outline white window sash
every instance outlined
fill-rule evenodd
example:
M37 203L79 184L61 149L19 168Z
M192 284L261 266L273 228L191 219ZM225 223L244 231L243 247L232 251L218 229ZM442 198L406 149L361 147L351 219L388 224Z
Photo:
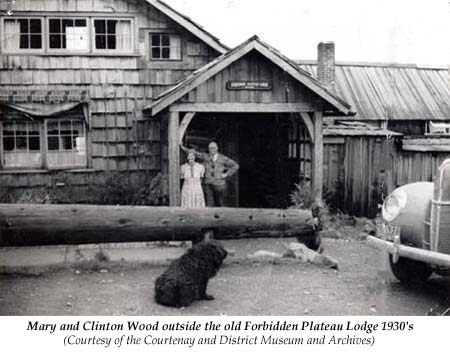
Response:
M9 52L16 51L20 50L20 25L18 21L14 19L4 19L4 49Z
M66 50L71 51L89 51L88 30L88 26L84 27L66 27Z
M134 48L133 23L133 19L109 18L93 18L92 25L92 32L93 50L99 52L112 51L110 52L132 53ZM104 49L100 48L96 48L96 35L105 35L107 36L112 34L96 33L95 28L95 20L110 21L117 21L116 26L115 36L116 40L116 48L108 48Z
M181 58L181 37L178 35L171 35L169 36L170 40L170 59L173 60L180 60Z

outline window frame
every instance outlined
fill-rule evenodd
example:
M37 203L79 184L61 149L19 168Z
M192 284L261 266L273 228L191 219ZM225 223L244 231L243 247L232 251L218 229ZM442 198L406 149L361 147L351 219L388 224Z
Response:
M83 54L92 52L92 26L90 17L70 16L47 16L46 19L45 37L46 39L46 52L52 54L56 53L69 54L73 53L74 54L78 54L82 53ZM87 50L72 50L65 48L50 48L50 20L54 20L57 19L61 21L61 27L62 25L62 20L69 19L74 20L85 20L87 29ZM62 34L62 32L59 33Z
M36 122L39 122L39 132L40 146L39 150L34 151L41 153L41 166L38 167L34 166L5 166L4 161L5 151L3 146L4 142L4 122L23 122L19 119L9 120L8 121L0 120L0 171L41 171L64 170L68 170L85 169L89 168L90 161L89 134L89 130L84 119L70 118L45 118ZM67 152L76 153L72 150L48 150L48 122L54 121L76 121L81 122L82 125L85 148L85 161L83 165L76 164L72 165L55 166L49 167L48 162L49 153L53 152L56 153L67 151Z
M148 57L150 62L179 62L183 60L183 49L182 36L181 34L177 32L165 31L157 31L159 32L150 31L148 37ZM164 34L165 35L169 36L169 38L172 36L177 36L179 39L180 46L179 47L179 58L171 59L173 58L154 58L153 56L152 49L155 48L168 48L170 49L174 47L161 45L159 46L153 46L152 41L154 35L159 35L161 38Z
M45 148L45 158L46 164L45 168L48 170L59 170L66 169L87 168L88 164L88 147L87 140L88 142L87 134L88 130L86 124L86 123L83 119L69 118L60 118L56 119L45 119L43 125L44 123L45 141L44 140ZM84 149L85 157L85 163L82 165L75 164L71 165L53 166L49 166L49 158L50 154L67 153L73 154L77 153L74 147L72 138L74 138L73 131L73 122L80 122L82 129L82 135L78 135L78 137L83 137L85 150ZM71 132L70 137L71 139L72 149L67 149L61 148L62 141L62 137L67 135L61 133L61 123L70 121L71 127ZM50 150L48 142L50 137L56 137L52 134L49 134L48 125L55 122L58 122L58 135L55 135L58 139L58 150Z
M442 121L436 120L427 120L425 123L425 135L428 136L437 136L450 137L450 121L446 120ZM433 124L443 124L447 126L444 129L447 131L441 133L437 132L431 132L432 127L430 126Z
M112 56L116 55L131 56L141 56L137 52L135 21L134 17L109 15L101 16L97 16L92 14L80 15L80 13L70 12L64 14L48 13L41 14L37 16L29 12L24 12L17 15L14 19L38 19L41 21L42 31L41 36L42 44L42 48L38 49L20 49L7 50L5 43L5 25L4 21L12 18L6 17L0 18L0 53L8 54L27 55L59 55L66 56L83 54L89 56ZM87 21L88 33L88 51L75 51L58 48L50 48L49 38L50 34L49 27L49 19L84 19ZM130 27L131 43L129 49L125 50L117 49L95 49L95 35L94 20L103 20L130 21Z
M10 17L1 17L1 32L0 30L1 47L2 53L9 54L25 54L23 53L37 54L46 53L47 46L46 35L46 29L47 31L46 25L45 16L22 15L24 16ZM22 19L37 19L41 21L41 48L21 48L10 50L6 49L6 42L5 21L12 20L16 21Z
M0 164L1 168L5 170L33 170L38 169L43 167L44 161L44 154L42 150L42 126L41 122L36 122L17 119L5 121L3 120L0 121L0 143L1 147ZM4 127L3 123L6 123L14 124L14 128L16 124L24 124L27 126L26 133L27 148L24 150L15 149L11 150L4 150L4 141L5 137L4 132ZM10 154L39 154L40 166L5 166L5 153ZM39 149L35 150L30 150L29 145L30 133L29 135L30 129L27 125L34 123L38 123L38 127L39 135L33 135L34 137L39 136ZM13 140L14 140L14 145L16 145L17 129L14 129Z
M102 17L96 16L92 16L91 19L91 53L96 54L117 54L115 53L122 54L133 54L135 51L135 35L134 22L134 18L130 17L107 17L109 16ZM130 22L131 46L129 50L118 49L116 44L116 49L96 49L96 37L97 35L95 29L95 20L105 20L103 21L114 20L119 22L124 21ZM116 42L117 44L117 37ZM104 34L107 35L107 33Z

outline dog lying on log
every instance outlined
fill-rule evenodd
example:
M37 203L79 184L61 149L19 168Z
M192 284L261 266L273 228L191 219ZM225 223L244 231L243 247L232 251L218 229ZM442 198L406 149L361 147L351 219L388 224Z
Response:
M215 276L219 270L223 261L227 257L227 252L219 242L215 241L197 243L179 258L173 261L165 272L156 279L155 286L155 301L161 305L173 307L187 307L197 300L214 300L213 296L207 294L206 291L209 279Z

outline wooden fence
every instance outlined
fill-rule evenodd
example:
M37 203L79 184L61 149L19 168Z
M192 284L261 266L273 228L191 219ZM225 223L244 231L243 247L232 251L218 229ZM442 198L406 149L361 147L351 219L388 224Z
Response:
M378 136L346 136L348 137L330 138L325 139L324 154L324 184L325 196L330 204L349 214L357 216L375 217L379 210L379 206L390 191L404 184L420 181L433 181L439 166L446 158L450 158L450 152L412 152L402 150L399 141Z

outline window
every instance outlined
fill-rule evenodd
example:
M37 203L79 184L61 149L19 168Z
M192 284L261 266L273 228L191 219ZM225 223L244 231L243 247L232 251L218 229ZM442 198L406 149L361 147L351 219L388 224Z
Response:
M71 52L112 51L124 53L132 53L134 46L132 19L107 18L101 19L93 19L89 17L81 18L49 17L45 27L43 22L45 18L0 18L0 23L4 24L0 31L2 35L2 47L4 51L9 53L18 52L26 50L39 51L62 51ZM46 39L44 42L44 29Z
M301 121L299 117L294 118L289 120L287 132L287 153L288 161L295 163L300 172L301 179L307 180L311 180L312 156L313 151L309 134L306 126Z
M150 34L150 55L151 59L156 60L181 60L181 41L179 35L167 34Z
M16 120L4 121L1 125L2 133L3 157L3 168L48 168L52 169L61 168L66 168L85 167L87 163L85 125L84 120L78 119L50 119L42 121L27 122ZM41 149L41 141L43 138L44 126L46 130L47 142L46 152Z
M84 128L84 122L79 120L75 120L49 120L47 123L47 163L49 168L82 166L86 165L86 152Z
M428 130L430 135L450 135L450 122L443 121L441 122L435 122L429 121L428 124Z
M40 128L39 123L33 122L12 121L3 123L3 139L4 167L22 167L37 168L42 166L42 157L40 143Z
M87 21L86 19L60 18L51 18L49 21L49 49L62 49L72 51L89 51L89 43Z
M4 21L4 49L8 52L22 50L37 50L43 48L42 33L42 20L38 18L13 18L15 19L5 18Z
M132 51L132 40L133 42L131 20L102 19L94 19L95 41L95 49L100 50L114 50L126 52Z
M298 158L299 146L298 147L299 139L299 125L297 120L292 120L289 122L288 135L288 158L291 159L296 159Z

